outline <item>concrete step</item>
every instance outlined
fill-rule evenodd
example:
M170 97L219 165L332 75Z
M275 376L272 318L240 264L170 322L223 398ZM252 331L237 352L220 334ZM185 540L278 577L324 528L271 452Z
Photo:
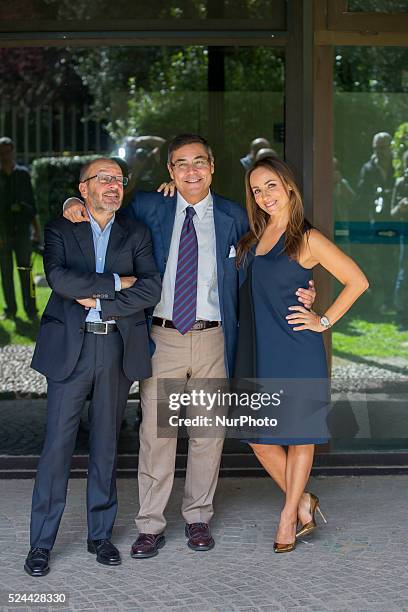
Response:
M408 451L400 452L330 452L316 454L312 474L316 476L333 476L403 474L408 474ZM237 452L233 450L232 440L223 455L220 472L221 477L263 477L267 474L260 465L251 451L245 452ZM34 478L39 456L32 455L30 456L0 456L0 478L6 479L17 478ZM137 478L137 455L119 455L117 474L119 478ZM71 478L86 478L88 459L87 455L75 455L72 462L71 471ZM178 452L176 459L176 477L184 477L187 457L186 452Z

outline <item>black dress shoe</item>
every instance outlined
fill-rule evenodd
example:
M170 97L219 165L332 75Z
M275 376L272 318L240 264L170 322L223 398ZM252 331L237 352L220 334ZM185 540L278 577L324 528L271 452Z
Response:
M24 565L24 570L30 575L35 577L39 576L43 576L47 574L50 570L49 564L50 552L48 549L36 547L32 547L29 552Z
M99 540L88 540L88 552L96 554L96 559L99 563L112 566L121 564L121 559L120 554L117 548L113 545L109 539L101 539Z
M209 526L205 523L194 523L190 524L186 524L185 529L185 535L188 539L187 545L193 550L198 551L206 551L210 550L214 547L215 543L213 538L212 538Z
M159 534L151 534L141 533L133 544L131 548L131 558L148 558L156 556L161 548L165 545L165 537L163 533Z

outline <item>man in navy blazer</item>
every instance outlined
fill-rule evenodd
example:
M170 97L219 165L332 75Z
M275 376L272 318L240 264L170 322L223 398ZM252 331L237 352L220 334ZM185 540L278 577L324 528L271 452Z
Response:
M151 337L155 345L152 361L153 376L140 385L142 420L139 435L140 442L138 476L140 509L135 521L140 534L132 546L131 555L135 558L153 557L165 543L164 531L166 526L164 512L173 486L177 437L159 437L157 427L158 379L177 379L186 390L194 379L224 379L233 375L238 336L238 294L240 279L236 266L236 249L239 238L249 230L245 210L238 204L216 194L210 190L214 168L213 154L207 141L199 135L187 134L175 137L168 146L168 170L178 192L171 198L155 192L137 192L125 212L131 218L140 220L151 229L155 260L162 278L161 300L154 310L151 322ZM213 514L213 498L217 483L224 437L196 437L190 432L185 489L182 504L182 513L186 523L185 530L189 548L199 551L210 550L215 544L208 524ZM66 203L64 215L75 223L87 219L82 206L76 201ZM195 287L194 295L188 290ZM192 310L195 317L189 319Z
M33 368L47 377L48 389L48 409L46 437L37 472L33 495L30 532L31 548L24 567L31 576L42 576L49 572L49 559L64 509L71 461L82 409L88 396L91 396L88 481L87 486L88 551L95 554L98 562L108 565L117 565L121 562L119 552L110 540L117 509L116 485L115 481L117 440L131 382L151 375L151 367L145 309L154 306L160 297L161 283L154 261L149 230L138 221L126 219L114 213L121 207L125 179L118 164L109 159L101 158L83 166L79 188L86 204L91 223L75 225L63 218L53 221L46 226L44 260L45 273L52 292L43 315L32 363Z

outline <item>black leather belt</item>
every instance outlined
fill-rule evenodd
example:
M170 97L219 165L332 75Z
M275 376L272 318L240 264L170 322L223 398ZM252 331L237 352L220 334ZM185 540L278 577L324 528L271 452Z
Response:
M207 329L221 326L221 321L211 321L199 320L194 323L191 329L195 331L199 330L203 330ZM171 320L164 319L160 317L152 316L152 323L161 327L177 329Z
M112 332L117 332L118 330L116 323L98 322L85 322L85 332L93 333L96 334L105 335Z

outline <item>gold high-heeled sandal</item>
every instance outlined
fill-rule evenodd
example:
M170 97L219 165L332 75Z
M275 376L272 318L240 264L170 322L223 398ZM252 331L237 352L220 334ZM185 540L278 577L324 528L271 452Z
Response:
M286 544L282 544L275 542L274 543L273 549L275 553L283 553L292 552L296 547L296 540L292 543Z
M283 543L274 542L273 549L275 553L283 553L292 552L296 547L296 532L295 535L295 539L293 542L289 543L281 544ZM295 533L296 531L297 523L296 522L295 529Z
M296 538L308 535L317 527L316 518L316 510L327 525L327 521L320 508L319 498L312 493L311 492L307 492L310 498L310 512L312 516L312 520L302 526L296 534Z

